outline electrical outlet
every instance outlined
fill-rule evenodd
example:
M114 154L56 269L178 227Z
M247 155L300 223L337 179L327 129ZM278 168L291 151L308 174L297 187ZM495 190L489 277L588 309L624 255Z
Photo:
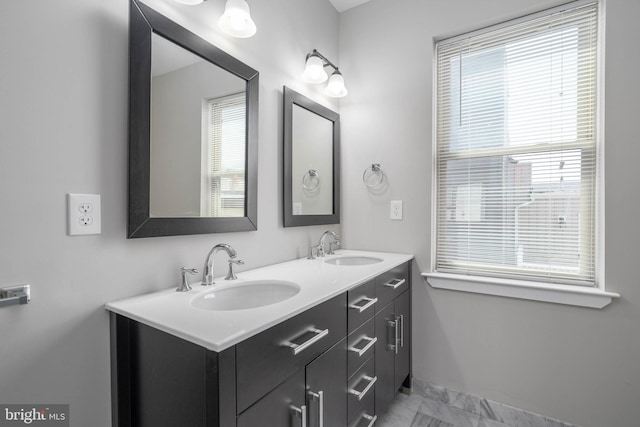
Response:
M390 219L395 220L402 220L403 218L403 204L402 200L394 200L390 202Z
M101 234L101 216L100 195L94 194L74 194L68 193L68 235L82 235Z

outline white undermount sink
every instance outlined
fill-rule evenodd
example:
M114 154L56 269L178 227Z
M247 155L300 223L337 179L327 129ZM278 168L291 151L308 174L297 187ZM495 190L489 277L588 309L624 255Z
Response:
M373 257L367 256L358 256L354 255L352 256L342 256L330 259L325 260L325 262L331 264L335 265L354 266L365 265L378 263L384 261L380 258Z
M261 307L284 301L294 296L300 292L300 286L292 282L272 280L266 280L262 281L248 281L220 289L214 289L196 297L191 301L191 305L201 309L217 311L225 311L242 310Z

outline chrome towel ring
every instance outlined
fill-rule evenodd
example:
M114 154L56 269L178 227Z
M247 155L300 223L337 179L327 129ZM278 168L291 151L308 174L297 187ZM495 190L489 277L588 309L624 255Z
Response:
M379 163L374 163L370 167L365 169L362 177L364 185L369 188L373 188L377 187L383 183L384 179L384 173L381 168ZM373 175L378 175L378 179L371 182L370 180Z
M303 175L302 182L303 188L308 191L314 191L318 189L320 185L320 177L318 173L315 169L311 169Z

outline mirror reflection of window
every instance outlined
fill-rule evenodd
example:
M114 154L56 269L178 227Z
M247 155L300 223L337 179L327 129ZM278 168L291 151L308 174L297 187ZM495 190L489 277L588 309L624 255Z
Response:
M193 217L245 217L246 81L154 33L152 40L151 126L150 187L150 217L186 218Z
M203 193L207 200L209 215L215 217L236 217L245 215L245 137L246 133L245 94L243 92L228 96L210 99L207 103L208 128L206 142L208 149L208 172L207 187Z

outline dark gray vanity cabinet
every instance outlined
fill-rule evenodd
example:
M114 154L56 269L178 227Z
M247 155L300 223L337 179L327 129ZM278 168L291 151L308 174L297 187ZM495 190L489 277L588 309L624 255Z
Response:
M383 414L399 389L410 384L410 307L409 262L366 283L324 302L220 352L216 352L115 313L111 314L112 393L113 425L119 427L265 427L354 427L374 426L376 415Z
M409 278L409 265L405 264L388 273L383 274L376 279L376 289L378 300L387 303L376 311L375 328L377 340L375 351L375 372L377 380L375 405L377 414L384 414L399 389L410 386L411 346L410 338L411 334L410 324L411 314Z
M410 333L409 329L410 309L409 291L400 296L379 311L376 315L376 332L378 340L376 344L376 374L378 381L376 397L376 413L385 413L396 393L408 379L410 371Z
M344 339L338 343L296 373L238 416L237 427L292 426L306 425L308 427L333 426L344 426L346 422L346 394L345 379L346 375L345 344L346 340ZM306 420L306 424L301 423L304 416Z

